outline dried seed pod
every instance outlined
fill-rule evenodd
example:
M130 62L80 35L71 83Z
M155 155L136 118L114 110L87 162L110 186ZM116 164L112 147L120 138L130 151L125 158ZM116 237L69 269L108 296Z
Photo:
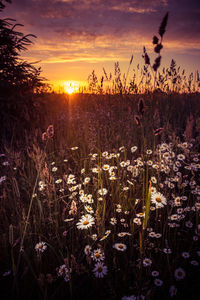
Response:
M150 65L150 59L146 51L146 50L145 46L143 49L144 55L141 56L144 58L145 62L145 64Z
M158 44L159 40L157 36L153 36L153 40L152 43L154 44Z
M159 26L159 31L158 32L161 37L162 38L166 30L166 27L168 19L168 14L169 16L168 12L167 12L161 23L160 28Z
M158 56L155 60L153 67L154 71L156 72L160 65L161 60L161 56Z
M160 53L160 51L163 47L164 46L160 43L156 45L154 49L155 54L156 53Z

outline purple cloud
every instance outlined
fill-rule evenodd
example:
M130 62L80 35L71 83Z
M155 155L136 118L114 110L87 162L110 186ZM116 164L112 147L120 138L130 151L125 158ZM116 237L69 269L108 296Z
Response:
M11 5L7 4L2 16L11 17L17 20L17 22L24 24L24 33L31 33L36 34L38 38L33 46L29 47L29 51L25 53L27 59L40 60L44 63L52 63L84 61L114 61L118 60L125 61L129 60L130 53L135 53L141 56L142 48L145 44L149 52L153 50L152 41L153 34L157 34L158 28L163 17L168 10L169 12L169 20L166 33L164 37L164 50L175 53L191 53L198 56L200 47L200 4L199 0L178 0L88 0L19 0L15 1Z

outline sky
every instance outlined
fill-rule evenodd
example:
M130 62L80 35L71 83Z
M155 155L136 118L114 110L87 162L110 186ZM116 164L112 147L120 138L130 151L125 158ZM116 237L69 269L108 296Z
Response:
M200 70L200 0L47 0L12 0L12 4L6 4L6 8L0 13L2 18L7 17L15 19L17 23L25 25L17 29L25 34L31 33L37 36L28 50L22 53L22 57L29 62L39 61L36 66L42 66L42 76L46 77L51 83L61 83L69 80L82 82L87 81L88 76L94 69L99 79L103 74L103 68L109 73L114 73L114 63L119 62L122 73L127 71L130 59L133 54L133 63L131 69L136 68L137 64L143 65L142 53L145 46L153 64L155 57L153 52L152 37L158 34L158 28L165 14L169 11L169 18L163 41L162 59L161 67L169 67L172 58L176 60L177 65L189 72Z

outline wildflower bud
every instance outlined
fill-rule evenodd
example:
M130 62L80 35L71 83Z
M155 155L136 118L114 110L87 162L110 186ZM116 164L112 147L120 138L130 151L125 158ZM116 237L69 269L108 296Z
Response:
M77 213L77 209L76 202L73 200L71 204L70 211L69 212L70 216L71 214L74 215Z
M48 138L52 138L54 134L54 129L53 125L49 125L46 132L48 137Z

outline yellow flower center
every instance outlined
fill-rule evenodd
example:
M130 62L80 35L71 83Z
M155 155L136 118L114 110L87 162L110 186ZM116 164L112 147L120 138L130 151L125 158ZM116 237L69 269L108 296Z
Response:
M156 197L155 201L156 199L156 202L160 202L158 203L162 202L161 198L160 197Z
M102 272L102 267L98 267L97 271L100 273Z
M83 223L83 225L88 225L89 223L89 221L85 220Z
M95 257L98 258L100 257L100 254L99 253L95 253Z

